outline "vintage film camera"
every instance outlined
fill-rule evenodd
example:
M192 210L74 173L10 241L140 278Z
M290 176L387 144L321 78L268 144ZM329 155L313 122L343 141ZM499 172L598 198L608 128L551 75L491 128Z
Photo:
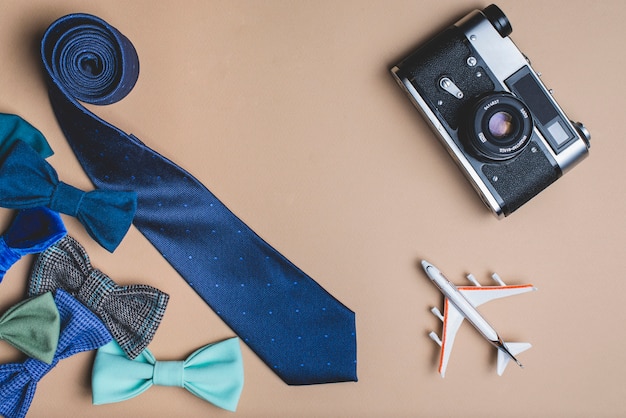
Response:
M527 59L508 37L512 30L510 23L502 11L494 4L481 11L475 10L416 50L391 70L393 76L430 123L448 151L458 164L486 204L497 217L507 216L540 192L589 154L590 136L582 124L570 122L541 81Z

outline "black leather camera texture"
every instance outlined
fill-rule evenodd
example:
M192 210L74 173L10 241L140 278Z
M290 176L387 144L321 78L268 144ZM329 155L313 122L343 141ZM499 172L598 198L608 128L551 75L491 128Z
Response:
M462 109L469 101L479 95L494 91L495 87L485 68L480 65L482 61L476 52L475 54L466 43L465 37L454 27L450 27L428 42L401 63L399 67L404 74L416 87L422 96L430 101L429 106L434 110L438 111L452 130L458 129L463 113ZM464 97L460 100L439 87L439 80L444 76L450 78L464 93ZM472 67L466 63L470 56L477 58L477 65ZM476 76L477 71L481 73L481 77ZM443 102L440 106L437 101Z
M482 172L506 204L502 205L503 214L508 215L523 205L552 183L557 180L561 172L555 167L551 163L541 151L536 151L540 148L535 141L531 141L521 154L514 158L510 163L484 164L482 168Z

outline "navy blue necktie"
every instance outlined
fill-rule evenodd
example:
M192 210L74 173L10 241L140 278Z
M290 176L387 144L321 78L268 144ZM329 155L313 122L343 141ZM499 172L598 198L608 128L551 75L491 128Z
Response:
M79 103L106 104L118 101L133 88L139 73L138 57L130 41L114 28L95 16L75 13L59 19L48 28L42 40L42 57L48 78L50 100L62 130L84 170L98 188L137 191L138 203L133 223L193 288L266 364L288 384L307 384L356 381L356 342L354 313L334 298L313 280L268 244L239 219L194 177L132 136L101 120Z

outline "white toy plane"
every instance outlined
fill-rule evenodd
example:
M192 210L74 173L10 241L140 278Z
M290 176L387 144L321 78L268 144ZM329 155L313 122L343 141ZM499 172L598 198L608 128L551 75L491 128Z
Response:
M444 377L455 336L463 320L467 319L480 333L490 343L498 349L497 368L498 375L502 375L508 363L512 359L522 368L522 364L514 357L532 346L528 343L505 343L493 328L482 316L476 308L481 305L492 300L536 290L534 286L530 284L507 286L496 273L492 277L498 286L481 286L471 274L466 277L475 285L458 287L448 281L438 269L423 259L422 265L427 275L445 296L444 307L444 315L435 307L430 310L443 322L442 339L432 332L428 335L441 347L439 373Z

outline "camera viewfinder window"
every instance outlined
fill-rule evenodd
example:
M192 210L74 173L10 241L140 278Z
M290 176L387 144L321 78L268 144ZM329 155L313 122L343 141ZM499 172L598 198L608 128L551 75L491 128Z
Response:
M547 128L550 133L559 146L566 142L571 137L565 130L559 121L560 120L556 120Z
M575 135L566 126L562 121L562 118L554 104L550 101L546 94L528 68L523 68L509 78L506 82L514 93L523 100L530 110L540 130L553 149L557 152L572 139L575 139Z

